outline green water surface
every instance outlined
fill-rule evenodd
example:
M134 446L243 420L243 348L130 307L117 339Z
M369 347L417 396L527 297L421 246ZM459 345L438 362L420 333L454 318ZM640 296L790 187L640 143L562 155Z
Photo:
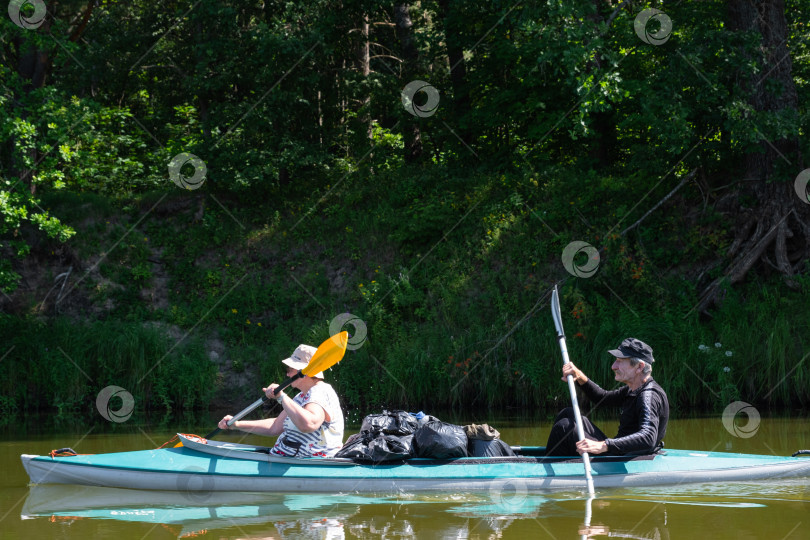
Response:
M73 486L30 486L18 456L23 453L43 454L55 448L70 446L82 454L154 448L169 439L174 431L205 433L205 427L152 428L143 423L105 432L103 426L72 426L58 435L38 433L19 434L7 429L0 442L0 538L38 539L133 538L302 538L325 539L353 538L374 539L400 538L475 539L516 538L766 538L771 539L810 538L810 478L740 483L682 485L673 487L598 490L596 498L589 503L583 492L522 493L507 488L485 493L394 494L362 495L219 493L195 495ZM724 428L720 418L671 419L666 444L671 448L785 455L810 446L810 423L805 417L763 418L753 434L748 430L739 438ZM489 422L500 430L503 439L513 445L544 445L550 422L508 419ZM252 444L269 444L273 440L227 434L218 438ZM615 432L616 422L602 421L598 425L607 433Z

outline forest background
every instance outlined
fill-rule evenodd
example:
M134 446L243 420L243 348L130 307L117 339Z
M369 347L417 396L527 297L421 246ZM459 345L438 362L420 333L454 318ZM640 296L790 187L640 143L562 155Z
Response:
M247 404L265 383L282 378L281 363L299 343L318 344L337 329L353 334L346 358L326 375L348 408L363 413L380 408L553 412L568 400L549 305L551 286L559 283L570 358L600 384L614 388L607 351L631 335L654 346L656 379L667 389L676 414L719 412L737 400L782 413L806 409L810 401L810 201L807 197L810 111L810 3L798 0L728 0L675 2L440 0L389 3L374 1L70 1L12 0L0 28L0 418L28 410L91 415L101 388L115 387L132 396L136 411L178 411Z

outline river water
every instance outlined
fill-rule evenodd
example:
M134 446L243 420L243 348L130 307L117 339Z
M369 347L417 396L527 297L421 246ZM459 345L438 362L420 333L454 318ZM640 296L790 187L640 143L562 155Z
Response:
M81 454L151 449L171 438L175 431L206 433L206 426L169 428L132 424L102 433L104 427L71 425L70 429L29 428L26 434L0 430L0 538L20 539L155 538L240 538L385 539L608 538L717 538L810 539L810 478L738 483L680 485L676 487L601 489L590 503L582 492L521 493L505 491L487 493L393 494L386 496L357 495L216 493L195 500L187 494L70 486L30 486L18 455L46 453L55 448L71 447ZM783 455L810 447L810 423L807 418L762 418L756 430L738 431L742 438L727 431L719 418L671 419L666 440L667 448ZM550 425L548 421L502 419L488 422L500 431L502 439L513 445L544 445ZM273 440L250 436L241 442L266 445ZM616 422L598 421L605 433L615 433ZM236 439L225 434L219 440Z

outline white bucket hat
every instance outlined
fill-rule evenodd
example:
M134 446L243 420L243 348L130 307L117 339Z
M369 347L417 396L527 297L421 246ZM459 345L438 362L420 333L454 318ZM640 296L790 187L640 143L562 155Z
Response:
M317 350L315 347L301 343L295 350L290 357L282 361L282 363L297 370L301 370L307 366ZM311 376L315 378L323 379L324 375L322 371Z

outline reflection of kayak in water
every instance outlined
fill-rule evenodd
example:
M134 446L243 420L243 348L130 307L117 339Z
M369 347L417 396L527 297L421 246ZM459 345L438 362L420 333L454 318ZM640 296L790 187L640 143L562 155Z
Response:
M38 485L31 487L21 513L21 519L47 518L53 521L66 521L80 519L109 519L119 521L155 523L170 525L189 525L192 530L215 529L229 526L279 522L286 523L300 522L312 524L314 530L340 523L349 514L356 512L358 503L364 503L368 500L350 496L314 496L232 492L207 493L205 498L198 493L189 493L59 485ZM324 520L323 515L328 512L332 521Z
M288 509L283 504L284 496L234 492L210 493L189 493L166 491L132 490L128 489L82 486L56 485L32 485L24 505L22 514L38 515L71 511L126 507L136 508L154 506L173 508L187 507L192 508L221 507L238 506L246 504L275 506L279 509Z
M227 492L191 493L52 484L54 485L32 485L21 512L21 519L56 516L78 516L92 518L175 523L218 516L223 517L239 517L262 515L269 519L292 520L306 516L322 518L325 510L343 515L354 514L359 508L392 505L399 508L427 504L441 507L453 514L482 516L525 515L535 514L542 503L557 501L536 495L525 497L496 492L463 496L455 494L435 494L420 496L391 497L357 494L279 494L244 492Z
M23 464L33 483L60 483L204 493L215 491L296 492L367 492L386 493L428 491L479 491L496 489L505 484L513 484L515 490L585 489L584 469L580 457L544 457L542 447L517 448L518 457L461 458L450 460L414 459L394 464L360 464L347 459L323 458L290 458L268 455L267 448L214 441L193 441L180 435L184 447L119 453L55 457L22 455ZM645 456L596 456L592 457L594 485L598 488L624 486L634 487L701 482L722 482L810 475L810 458L773 456L680 450L666 450L660 454Z
M79 520L97 521L112 520L133 523L161 524L179 536L188 536L204 531L221 530L236 527L273 528L280 538L310 538L319 540L344 538L345 532L370 538L392 537L403 538L418 538L417 530L430 537L436 532L436 523L429 520L425 525L423 514L418 508L425 505L430 507L428 514L439 512L443 537L456 538L472 528L477 531L499 531L508 526L513 518L503 517L510 514L527 517L547 499L534 495L517 505L514 499L497 492L462 495L446 493L382 497L373 495L319 494L282 494L227 492L191 493L64 485L32 485L22 510L21 519L46 519L55 523L69 523Z
M100 508L118 506L208 507L228 507L246 505L252 505L286 512L280 515L294 517L304 512L339 506L348 508L358 504L368 504L376 499L361 496L317 494L311 495L258 493L252 492L213 492L209 493L137 490L88 486L54 485L32 485L23 509L35 514L67 510Z
M714 485L709 496L697 484L692 491L686 486L673 487L671 494L662 489L616 489L598 492L590 516L581 492L528 493L497 491L460 494L450 493L428 493L385 496L356 494L286 494L214 492L193 500L186 493L59 485L32 486L22 509L22 517L41 519L46 530L58 531L59 523L80 522L86 537L108 537L116 519L124 531L139 530L138 538L156 525L179 536L188 536L205 530L218 536L269 537L284 539L339 539L345 536L372 539L395 538L485 538L501 534L516 538L543 536L543 527L560 538L578 534L587 538L609 534L614 537L662 539L684 537L674 532L690 530L712 516L708 522L749 519L765 499L746 500L746 496L770 489L763 481L760 487L747 482L739 492L734 485L727 485L725 491ZM784 480L782 489L769 493L780 501L807 486L799 481ZM797 523L806 511L806 501L795 499L795 514ZM140 530L132 528L138 522L144 524ZM705 512L697 509L696 505L706 506Z

